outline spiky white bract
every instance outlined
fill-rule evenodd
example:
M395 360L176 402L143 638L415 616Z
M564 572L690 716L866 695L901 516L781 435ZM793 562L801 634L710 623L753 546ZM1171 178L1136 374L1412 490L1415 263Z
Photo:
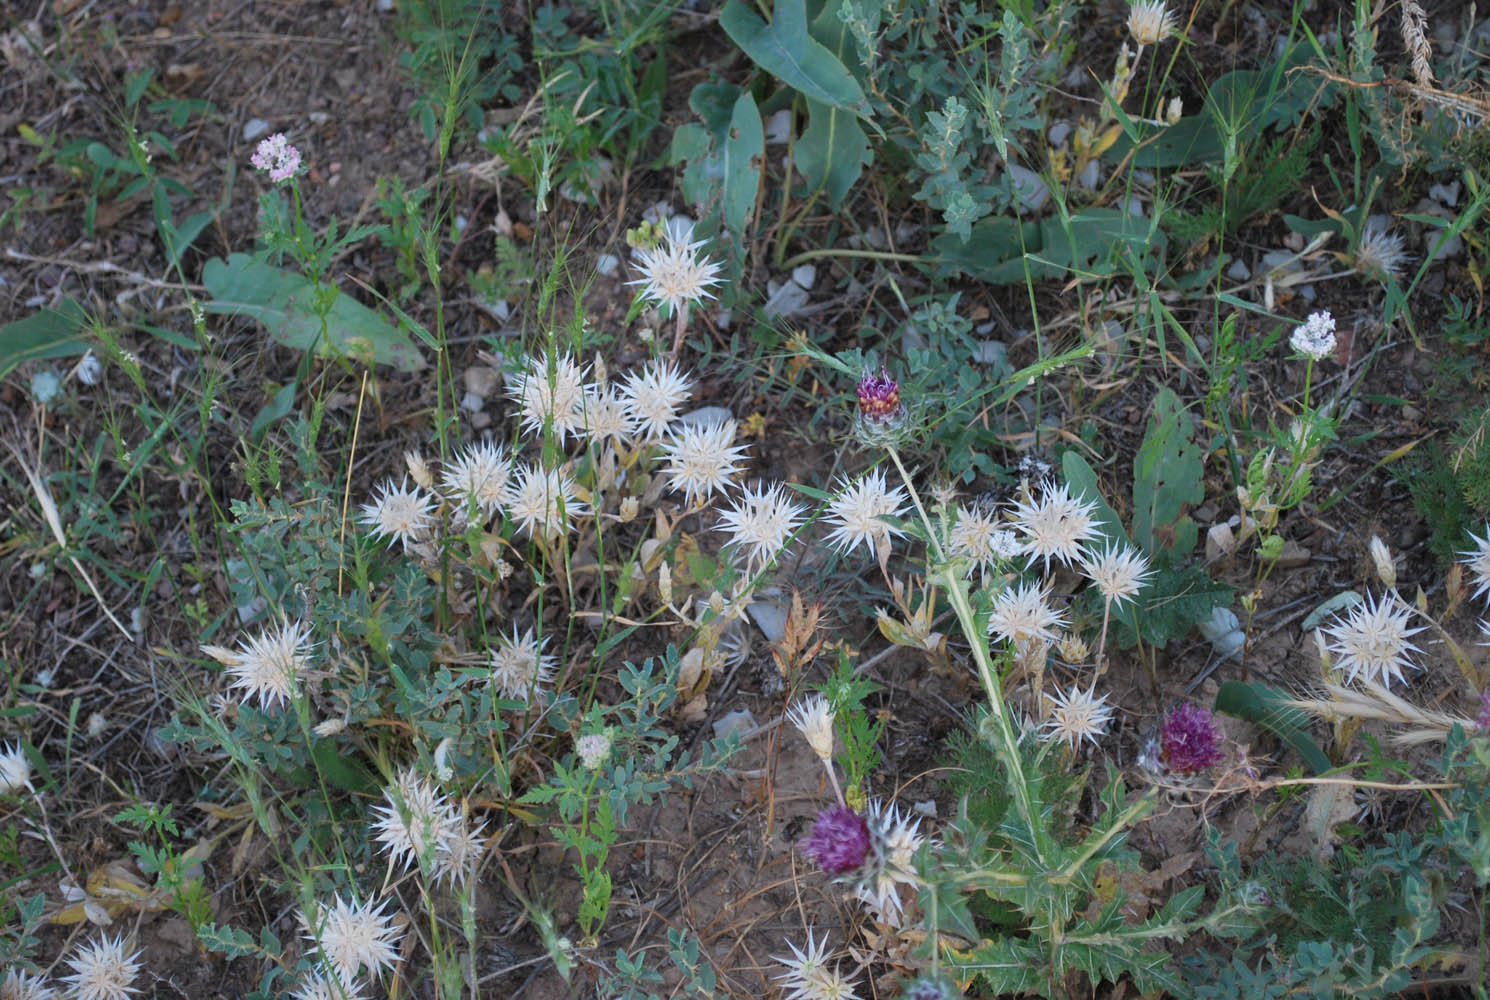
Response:
M232 679L229 687L243 689L245 701L258 697L261 708L266 711L291 700L302 675L308 667L310 654L314 647L310 640L311 631L308 623L285 621L277 627L264 629L256 636L244 640L237 651L213 645L202 645L201 650L224 665Z
M31 784L32 767L22 747L17 743L0 750L0 794L30 790Z
M731 544L747 555L747 566L752 572L770 563L782 550L799 524L804 508L791 502L786 492L779 484L770 486L759 484L754 489L746 488L737 504L722 514L718 527L731 533Z
M488 517L494 515L500 507L512 470L512 462L501 445L490 442L482 442L468 447L442 471L441 485L447 495L472 502Z
M1054 644L1060 639L1055 630L1065 625L1064 619L1050 606L1048 595L1042 585L1034 581L1008 586L994 599L988 623L989 632L1014 642L1023 643L1038 640Z
M638 248L635 252L636 264L643 277L627 283L641 286L641 296L668 308L670 314L675 315L692 303L714 297L710 288L720 282L718 275L723 265L703 257L699 252L705 241L691 242L693 228L690 224L670 221L662 243L654 248Z
M815 931L809 927L806 949L799 949L789 938L785 941L792 952L791 956L772 956L773 960L784 966L787 971L773 978L782 984L782 1000L814 1000L820 995L821 984L830 973L827 964L829 954L827 934L819 943L815 938Z
M1358 272L1385 282L1396 277L1402 266L1412 259L1404 250L1404 239L1402 235L1391 232L1389 226L1385 221L1373 219L1364 226L1356 247L1354 265Z
M913 859L925 841L919 830L920 819L901 812L894 804L871 801L866 810L866 819L870 832L872 847L869 858L861 869L855 889L855 895L872 908L882 922L898 927L904 914L899 886L915 887L920 883Z
M361 1000L362 995L360 984L343 982L333 976L329 978L316 973L312 973L303 977L291 997L295 1000Z
M891 538L903 536L904 530L883 519L900 517L906 510L907 496L901 487L889 489L883 470L874 469L850 483L845 482L836 496L829 502L825 516L828 523L833 526L826 539L832 547L847 554L862 544L873 555L881 548L890 544Z
M625 401L614 386L588 386L583 403L584 427L591 440L597 443L628 443L635 433L635 422Z
M1032 556L1042 559L1048 574L1051 558L1068 565L1078 561L1082 555L1082 543L1098 534L1099 527L1094 518L1097 503L1082 501L1071 496L1066 485L1047 485L1038 501L1028 498L1021 499L1015 506L1015 523L1025 536L1023 549Z
M1094 687L1084 691L1077 687L1066 693L1053 689L1049 694L1053 706L1050 715L1040 728L1045 737L1063 740L1074 750L1083 739L1090 741L1095 748L1099 736L1105 734L1113 713L1112 707L1107 704L1107 696L1095 697Z
M560 469L545 469L541 465L526 463L517 469L504 497L505 505L512 520L526 534L553 539L567 533L571 518L588 512L587 504L578 499L574 481Z
M548 641L547 635L540 639L532 627L520 635L514 625L512 637L498 636L497 647L488 654L492 682L502 698L527 702L552 681L557 658L542 652Z
M384 912L389 901L376 905L371 901L360 904L337 894L330 905L317 904L314 919L302 913L302 924L307 932L306 937L318 944L322 955L341 983L353 983L364 967L375 978L380 978L384 969L392 967L397 960L397 947L403 931L394 924L392 916Z
M747 445L735 445L737 426L734 420L726 420L720 423L703 426L686 424L670 435L663 445L661 455L665 462L664 472L672 492L683 492L687 504L691 507L716 493L724 493L731 484L732 478L741 471Z
M410 487L407 475L397 487L390 478L380 486L378 494L372 503L361 505L360 522L371 529L374 537L387 537L389 546L398 541L406 552L409 545L426 537L432 523L433 498L416 486Z
M1463 564L1473 578L1475 589L1473 596L1477 598L1483 597L1490 601L1490 523L1487 523L1483 539L1470 533L1470 540L1474 543L1473 547L1458 554L1463 557Z
M1125 601L1131 602L1147 584L1152 575L1146 558L1138 551L1128 546L1113 542L1098 554L1087 553L1081 563L1082 570L1097 586L1106 603L1120 605Z
M1174 21L1172 16L1167 10L1167 5L1161 0L1135 0L1131 3L1127 24L1131 36L1138 45L1147 46L1159 43L1174 32Z
M970 559L973 567L986 574L1023 553L1024 547L1014 532L1004 528L996 508L980 506L958 505L956 520L949 535L949 545L952 555Z
M440 857L460 817L456 809L432 781L411 767L401 772L394 783L384 788L385 805L374 807L374 839L386 849L391 859L405 869L425 864L436 869L441 866Z
M9 970L0 980L0 1000L53 1000L56 992L39 976L35 976L16 970Z
M1379 599L1368 597L1354 606L1343 620L1322 631L1333 640L1326 646L1337 658L1334 667L1345 672L1345 683L1350 684L1359 677L1388 689L1393 680L1404 681L1403 669L1412 665L1408 653L1421 651L1408 639L1425 628L1409 626L1414 611L1390 591Z
M132 994L140 992L139 988L133 985L141 969L138 952L128 952L122 935L112 938L104 937L80 949L68 962L75 974L62 978L62 982L71 984L73 996L80 1000L124 1000Z
M530 434L542 434L550 425L559 443L583 430L585 393L584 370L567 353L554 357L530 357L519 371L508 376L508 395L517 405L523 430Z
M819 694L801 700L789 710L787 717L807 741L817 757L825 763L831 761L834 745L834 714L827 698Z
M653 439L661 437L678 416L680 407L691 397L693 382L690 376L683 374L675 363L670 361L651 361L646 364L640 373L629 373L620 388L620 395L625 402L638 431Z

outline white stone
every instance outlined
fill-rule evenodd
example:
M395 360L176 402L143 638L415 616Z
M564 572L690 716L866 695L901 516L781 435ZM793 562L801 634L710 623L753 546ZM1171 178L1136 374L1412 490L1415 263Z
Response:
M266 133L270 127L270 123L258 118L252 118L244 125L243 132L243 137L245 141L253 141Z
M1251 275L1250 270L1244 262L1239 258L1233 260L1225 272L1227 277L1236 281L1245 281L1250 279Z

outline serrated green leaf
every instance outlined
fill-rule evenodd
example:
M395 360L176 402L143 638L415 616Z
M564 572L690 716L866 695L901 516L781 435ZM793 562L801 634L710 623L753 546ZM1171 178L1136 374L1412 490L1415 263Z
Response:
M67 297L54 308L43 309L25 318L0 327L0 379L7 375L22 363L49 358L79 355L87 352L88 344L79 334L87 320L86 312L79 303Z
M260 950L253 937L245 931L231 926L219 926L214 923L207 923L197 928L196 935L199 942L210 951L223 955L230 959L257 954Z
M326 318L326 335L323 339L321 320L313 308L315 288L305 277L263 263L246 254L234 253L225 260L215 258L205 265L202 281L213 298L203 305L207 312L248 316L263 324L276 341L302 351L314 349L321 355L344 355L369 364L388 364L407 372L419 371L426 362L407 334L345 292L338 294Z
M720 16L720 24L730 38L758 65L811 100L858 114L864 101L864 94L858 83L835 55L808 33L805 0L777 0L770 25L761 20L752 9L740 0L729 0Z
M1331 770L1331 764L1322 750L1305 729L1307 717L1301 710L1287 705L1285 696L1264 684L1230 680L1222 684L1215 699L1214 710L1261 725L1292 746L1318 776Z
M761 181L761 166L764 156L764 137L762 121L753 97L748 92L741 94L734 105L729 132L723 145L723 215L726 227L736 234L742 234L756 203Z

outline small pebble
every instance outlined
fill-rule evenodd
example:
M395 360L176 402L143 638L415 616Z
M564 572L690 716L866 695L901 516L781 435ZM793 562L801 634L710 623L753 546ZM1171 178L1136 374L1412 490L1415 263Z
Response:
M245 125L243 129L243 137L245 141L253 141L266 133L270 127L269 123L259 118L252 118Z

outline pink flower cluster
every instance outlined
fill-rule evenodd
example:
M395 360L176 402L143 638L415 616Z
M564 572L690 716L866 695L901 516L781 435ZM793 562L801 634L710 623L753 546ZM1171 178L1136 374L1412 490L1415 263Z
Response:
M800 844L803 853L826 872L837 875L859 868L863 864L871 846L869 827L864 817L846 806L834 805L820 812L809 835Z
M1161 739L1161 760L1171 771L1183 774L1193 774L1222 762L1225 756L1221 748L1222 734L1210 711L1200 706L1186 702L1181 704L1163 720Z
M289 179L295 175L301 164L301 157L299 151L288 143L287 138L281 133L277 133L260 142L251 160L252 166L259 170L267 172L271 181L278 183Z

